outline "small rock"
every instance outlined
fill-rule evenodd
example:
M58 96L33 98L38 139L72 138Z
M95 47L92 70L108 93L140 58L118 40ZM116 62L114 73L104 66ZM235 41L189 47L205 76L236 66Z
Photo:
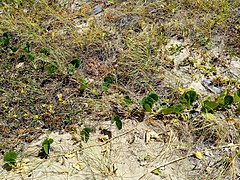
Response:
M87 13L89 15L94 15L98 14L103 11L103 7L100 5L96 5L98 6L95 6L92 10Z

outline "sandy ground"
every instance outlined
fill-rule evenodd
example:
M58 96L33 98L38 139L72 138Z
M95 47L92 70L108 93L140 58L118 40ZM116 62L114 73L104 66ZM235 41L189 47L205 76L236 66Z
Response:
M159 125L155 124L152 128L145 122L137 123L127 119L124 122L124 130L117 130L114 125L108 124L101 126L101 129L107 130L112 133L112 139L110 140L107 135L102 134L99 130L90 134L90 140L86 143L81 141L81 137L74 133L71 134L67 133L60 134L55 132L40 137L35 141L25 146L19 156L16 169L9 172L5 170L1 169L0 178L8 180L27 179L39 179L64 180L68 179L72 180L83 179L127 179L131 180L144 179L148 179L152 180L159 179L187 179L187 173L193 166L188 159L181 156L179 152L179 143L174 133L166 129L161 129ZM42 141L47 137L54 139L48 159L41 159L37 157ZM159 166L159 175L155 175L150 172ZM171 163L174 160L178 161ZM183 159L179 160L182 157Z

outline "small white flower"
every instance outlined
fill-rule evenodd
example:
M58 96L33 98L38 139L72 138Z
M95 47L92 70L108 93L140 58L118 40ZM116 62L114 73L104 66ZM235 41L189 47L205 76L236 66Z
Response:
M26 13L28 12L28 9L24 9L23 12Z

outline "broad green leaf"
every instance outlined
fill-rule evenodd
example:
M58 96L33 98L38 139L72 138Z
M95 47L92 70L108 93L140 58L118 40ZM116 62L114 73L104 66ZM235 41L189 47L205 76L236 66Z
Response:
M154 102L157 102L159 98L157 94L156 93L152 93L148 96L154 100Z
M220 93L219 97L222 98L223 98L227 95L227 91L225 90L224 90Z
M227 94L224 98L224 106L226 106L232 104L234 99L232 96L228 95Z
M51 138L46 138L42 143L42 145L47 144L49 144L49 139Z
M239 88L236 92L237 96L240 97L240 90Z
M123 129L122 128L122 121L120 120L121 121L116 121L116 125L119 130Z
M145 98L144 96L140 102L141 106L142 105L146 103L147 96L145 96Z
M145 102L145 103L149 104L152 109L152 107L153 105L156 101L152 98L149 96L147 96Z
M127 105L132 103L132 102L129 96L124 96L124 100L123 98L124 101Z
M74 73L75 67L73 64L69 64L68 71L67 69L68 73L68 74L72 75Z
M240 102L240 89L238 89L234 94L234 102Z
M206 113L209 112L210 112L215 109L219 106L219 103L215 102L216 101L211 101L205 100L203 103L201 110L201 111Z
M53 139L52 138L48 138L48 143L51 144L53 143Z
M102 85L102 89L105 90L109 87L109 83L107 82L103 82Z
M44 140L42 144L42 148L43 148L45 154L48 155L50 150L50 144L54 143L53 142L53 139L52 138L48 138Z
M109 76L107 76L104 78L104 82L109 83L107 84L111 84L113 82L113 78Z
M118 115L114 115L111 120L112 125L114 122L115 122L118 129L121 130L122 128L122 122L119 116Z
M140 102L140 103L143 107L146 112L152 112L152 110L153 104L157 102L159 97L158 96L157 94L153 93L152 93L148 96L143 97L141 101Z
M162 109L160 112L162 112L164 114L180 114L182 111L183 113L184 107L180 104L172 106Z
M193 90L189 90L185 92L184 92L182 96L181 97L181 102L187 104L188 107L192 106L193 102L196 101L197 97L197 93Z
M17 154L16 152L6 152L8 153L4 154L4 162L8 164L10 166L15 166L16 162Z
M213 114L209 113L205 113L204 115L203 113L203 117L208 120L216 119L215 118L215 116Z
M103 90L106 90L113 81L113 78L109 76L106 76L104 79L104 83L103 81L102 86Z
M118 115L114 115L113 117L112 115L111 122L112 124L117 121L120 121L120 117Z
M150 104L146 103L145 104L144 102L143 107L146 112L152 112L152 108Z
M222 91L217 100L217 101L219 104L220 105L224 106L224 99L227 94L227 91L225 90L223 91Z
M87 127L83 129L80 133L80 134L83 138L86 143L89 139L90 135L90 133L92 130L93 129Z
M78 68L80 65L80 60L79 59L75 59L71 61L70 64L71 64L76 68Z
M45 144L42 146L45 154L48 155L49 153L50 148L49 144Z

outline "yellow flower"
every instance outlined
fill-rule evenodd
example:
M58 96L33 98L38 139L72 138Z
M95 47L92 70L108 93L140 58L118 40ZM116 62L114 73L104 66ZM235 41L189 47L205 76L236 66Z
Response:
M201 152L197 151L194 153L195 158L199 159L199 160L203 159L203 156Z
M27 117L28 117L28 114L26 113L22 116Z
M17 115L15 114L12 116L15 118L17 118Z
M52 39L54 39L55 35L54 30L52 33Z
M178 91L182 94L184 93L184 89L183 91L182 87L178 87Z
M58 94L57 96L59 101L62 101L62 94Z
M165 102L168 103L169 101L169 99L165 99Z
M34 118L37 119L40 117L37 115L35 115Z
M24 90L23 89L20 91L22 95L23 93L24 95Z

